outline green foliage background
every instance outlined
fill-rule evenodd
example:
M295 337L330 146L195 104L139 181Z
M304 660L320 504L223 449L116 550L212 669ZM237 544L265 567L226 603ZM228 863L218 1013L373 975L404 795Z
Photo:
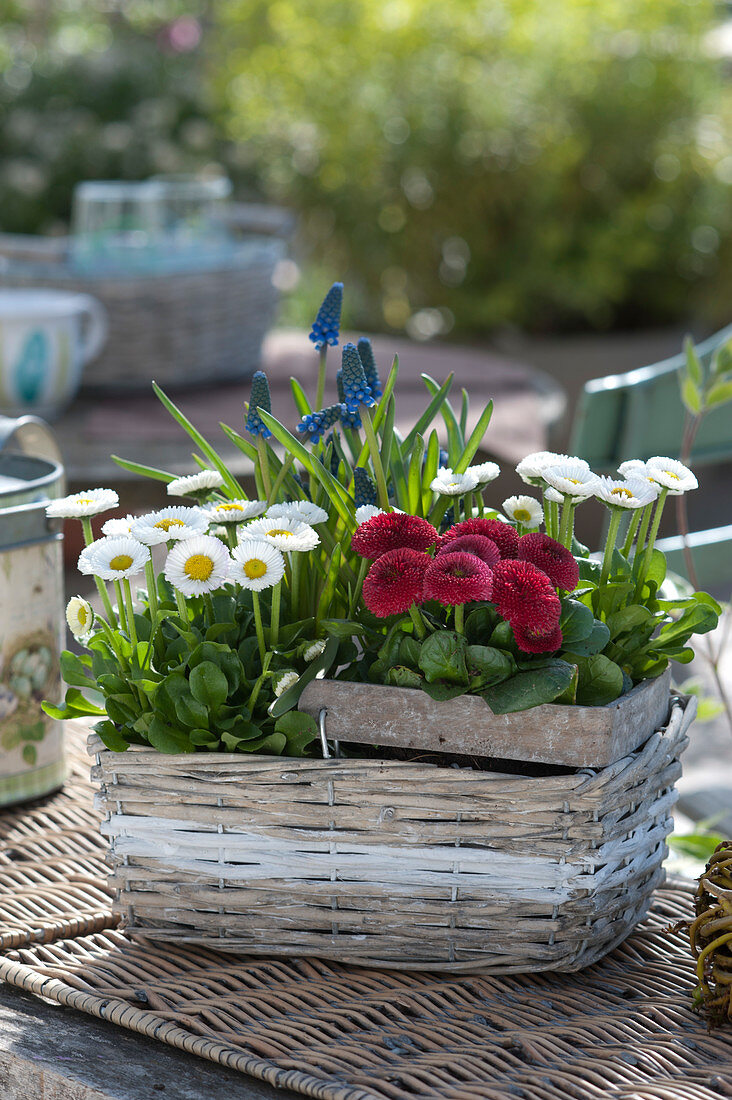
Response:
M690 293L717 271L719 248L730 236L729 182L732 177L728 132L719 115L725 93L718 68L702 47L716 12L709 0L562 0L562 4L538 4L530 0L344 0L273 0L229 0L221 5L215 81L233 136L253 146L261 181L270 194L302 210L306 247L358 293L355 321L401 328L420 308L442 309L443 326L478 332L509 322L537 330L661 322L688 313Z
M703 314L708 322L726 321L732 265L732 153L728 77L706 47L707 35L725 13L710 0L567 0L557 5L528 0L193 0L65 0L57 5L29 0L0 0L0 229L17 232L60 232L68 220L73 185L86 178L143 178L152 173L222 168L234 178L239 197L263 197L292 206L301 214L298 257L306 271L288 317L306 324L326 284L339 277L350 285L349 324L426 336L448 332L479 335L506 323L541 331L657 324ZM198 26L201 40L174 47L171 31L182 22Z

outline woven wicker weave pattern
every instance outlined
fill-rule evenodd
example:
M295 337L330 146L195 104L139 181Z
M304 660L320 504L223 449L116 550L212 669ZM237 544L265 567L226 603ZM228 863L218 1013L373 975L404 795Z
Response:
M625 938L646 910L652 893L662 880L674 787L695 702L675 702L667 728L653 734L641 749L608 768L540 778L374 760L300 760L208 754L173 758L144 750L113 754L92 738L89 750L98 756L92 777L102 785L99 806L107 818L101 830L111 839L115 909L126 917L128 933L255 954L312 955L366 965L494 972L549 969L570 970L586 966Z
M165 387L191 386L249 377L259 364L262 340L274 319L278 295L272 283L273 268L284 253L284 241L274 236L254 236L232 246L232 253L221 266L203 270L124 276L108 274L80 275L69 264L57 241L31 237L24 246L24 238L0 236L0 287L53 287L60 290L93 294L106 307L109 326L108 339L99 358L84 369L83 387L92 390L147 390L152 378ZM262 218L262 232L289 233L289 223L270 225L271 219ZM256 234L257 222L246 215L247 207L241 207L241 223Z
M104 884L103 843L91 805L87 757L76 753L76 736L86 735L80 723L69 723L73 778L59 795L0 816L0 930L11 929L18 946L0 959L0 980L231 1068L323 1100L563 1100L716 1100L732 1092L732 1037L726 1032L709 1033L690 1007L695 974L686 934L667 930L678 920L692 916L692 884L677 883L656 893L649 916L627 941L597 965L577 974L463 977L356 969L315 960L249 959L176 944L132 943L112 929L116 920L108 906L97 926L73 931L73 920L92 922Z

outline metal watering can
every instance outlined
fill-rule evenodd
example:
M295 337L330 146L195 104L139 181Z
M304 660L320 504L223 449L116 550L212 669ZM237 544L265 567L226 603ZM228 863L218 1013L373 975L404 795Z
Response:
M46 519L45 508L49 501L65 494L65 477L60 455L52 433L43 421L30 415L16 419L0 416L0 806L40 797L63 785L66 774L63 750L63 725L42 713L41 704L44 699L58 701L62 694L60 656L65 640L62 535L62 521Z

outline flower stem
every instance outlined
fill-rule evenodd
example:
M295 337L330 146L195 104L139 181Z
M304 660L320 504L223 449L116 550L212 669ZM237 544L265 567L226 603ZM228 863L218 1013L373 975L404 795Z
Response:
M102 601L109 624L114 628L117 624L117 619L112 607L111 601L105 584L98 576L94 577L98 592ZM85 544L87 547L94 541L94 537L90 517L82 517L81 521Z
M209 622L209 627L215 623L215 613L212 600L210 593L204 593L204 605Z
M622 551L624 557L628 558L630 553L638 526L640 522L643 509L636 509L631 517Z
M114 579L113 584L116 596L120 625L123 631L129 635L124 605L124 598L120 581Z
M456 604L454 610L454 619L455 629L458 634L463 635L464 633L465 604Z
M571 545L571 535L574 504L570 495L566 493L564 496L558 540L562 545L569 549Z
M362 407L362 422L369 449L372 464L376 480L380 506L386 512L390 507L386 482L382 465L378 442L368 407Z
M600 582L600 587L606 584L610 575L613 554L623 512L621 508L615 507L611 507L611 517L603 558Z
M557 539L559 530L559 507L558 502L554 501L549 501L551 524L551 531L548 532L552 538Z
M188 616L188 609L182 593L177 589L175 589L175 596L178 612L184 626L187 626L189 621Z
M268 446L262 434L257 434L257 448L259 456L259 462L262 482L267 500L270 499L272 488L270 474L269 463Z
M319 353L319 364L315 403L315 410L319 410L323 408L326 378L326 367L327 351L328 345L324 344Z
M273 649L277 645L278 639L280 616L281 594L281 581L272 588L272 596L270 620L270 648Z
M257 591L252 591L252 599L255 622L256 633L258 641L260 657L263 667L265 662L266 650L259 597Z
M289 577L290 585L290 616L293 621L299 619L300 582L301 568L301 558L300 553L295 552L289 555L290 571Z
M145 567L146 576L148 591L148 603L151 619L151 623L156 619L158 610L156 580L151 553L146 562Z
M131 642L136 649L138 642L136 627L134 617L134 608L131 587L129 579L125 578L122 583L126 608L127 623Z
M409 607L409 613L415 627L416 634L420 640L424 640L427 634L427 629L423 617L414 603Z
M664 506L669 489L663 486L658 498L648 540L638 574L634 596L634 602L638 602L641 597L644 584L650 567L652 554L659 528Z

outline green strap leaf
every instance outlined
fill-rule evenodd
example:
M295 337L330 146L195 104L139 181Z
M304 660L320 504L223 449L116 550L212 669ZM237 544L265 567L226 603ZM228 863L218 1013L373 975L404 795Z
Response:
M221 475L227 488L231 491L235 498L243 498L245 494L243 488L233 477L219 455L176 405L172 402L157 384L153 381L152 386L157 397L174 418L190 437Z
M480 446L491 419L493 408L493 402L489 401L478 420L469 439L465 444L462 455L454 468L455 473L461 474L467 470Z
M353 502L343 488L317 458L312 455L275 417L260 408L259 413L263 421L278 441L284 445L288 452L294 455L308 471L315 478L322 484L339 515L350 531L355 530L355 508Z

